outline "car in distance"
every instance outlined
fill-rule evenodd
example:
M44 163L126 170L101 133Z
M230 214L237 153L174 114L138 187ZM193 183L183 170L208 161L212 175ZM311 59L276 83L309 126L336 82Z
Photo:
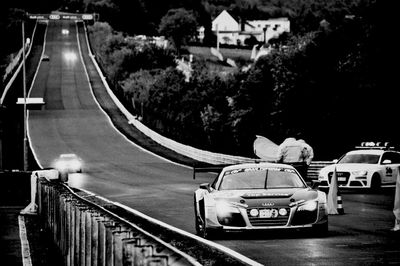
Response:
M62 154L55 160L54 164L54 168L58 170L59 172L64 173L81 173L83 170L83 163L82 159L75 154L71 153L67 153L69 154Z
M355 149L344 154L339 160L335 160L335 164L329 165L321 169L319 174L320 188L324 189L329 187L334 170L336 167L336 175L339 187L348 188L366 188L374 190L380 189L382 185L394 185L396 180L400 165L400 153L387 146L377 146L369 142L367 143L363 143Z
M48 55L44 54L41 59L43 61L49 61L50 59L50 57Z
M328 230L328 218L326 206L326 193L317 190L318 181L314 182L314 188L309 187L295 169L289 165L263 162L241 164L224 167L212 184L201 184L194 194L195 224L197 234L205 238L211 238L220 232L279 229L295 229L310 228L319 234L325 235Z

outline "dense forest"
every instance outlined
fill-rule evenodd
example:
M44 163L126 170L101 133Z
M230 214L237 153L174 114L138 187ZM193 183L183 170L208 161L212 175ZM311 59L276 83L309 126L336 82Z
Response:
M397 96L394 83L396 50L390 49L395 24L387 1L365 0L200 0L91 0L47 1L52 5L33 5L28 1L20 1L14 8L27 10L31 12L43 12L58 5L60 10L75 12L98 12L100 21L89 27L91 43L112 86L128 107L142 118L144 123L163 134L184 143L214 151L251 156L255 135L263 135L278 143L287 137L299 134L314 147L317 159L331 159L364 140L398 142L399 130L397 126ZM144 44L128 36L143 35L159 35L165 27L166 15L170 13L189 12L194 19L185 24L205 25L208 40L212 46L213 35L210 30L211 20L224 9L243 19L265 19L285 16L291 20L291 33L280 39L279 47L270 54L261 58L244 71L240 68L227 75L209 71L205 60L194 60L192 76L188 81L176 68L175 60L178 51L172 47L165 49L149 44ZM17 9L2 9L0 28L2 35L18 24L11 14ZM2 50L2 57L13 49ZM13 37L19 43L18 36L8 35Z

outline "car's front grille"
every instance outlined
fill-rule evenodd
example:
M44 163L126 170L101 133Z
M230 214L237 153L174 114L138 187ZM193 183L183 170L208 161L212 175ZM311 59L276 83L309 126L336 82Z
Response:
M284 226L287 224L290 212L290 208L285 208L287 213L287 214L283 216L279 214L276 218L272 217L268 218L264 217L260 218L259 216L254 217L250 215L250 211L253 209L257 209L258 211L267 209L269 208L250 208L248 209L247 210L247 214L250 222L252 226L258 227L265 226ZM278 210L284 207L274 207L269 209L274 209Z
M336 175L338 180L338 184L341 185L346 185L348 182L349 176L350 178L350 173L348 172L337 172ZM333 172L329 172L328 175L328 179L330 184L331 183L332 175L333 177Z

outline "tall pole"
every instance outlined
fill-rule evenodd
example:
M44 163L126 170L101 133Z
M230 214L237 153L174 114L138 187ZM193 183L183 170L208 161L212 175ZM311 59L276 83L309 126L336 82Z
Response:
M22 19L22 44L23 58L22 62L23 68L23 95L24 99L23 110L24 114L23 119L24 126L23 127L24 134L23 145L23 164L24 162L23 169L25 171L27 171L28 165L27 141L27 118L26 93L26 79L25 58L25 34L24 23L24 19Z

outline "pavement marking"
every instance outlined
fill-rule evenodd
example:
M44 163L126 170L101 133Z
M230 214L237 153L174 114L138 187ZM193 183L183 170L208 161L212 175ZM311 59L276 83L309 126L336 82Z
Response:
M21 242L21 246L22 260L23 266L32 266L31 254L30 253L29 242L27 238L27 233L26 229L24 216L20 215L18 217L19 229L19 233Z
M112 121L110 116L104 111L94 94L92 86L90 82L90 79L83 57L79 37L79 31L76 23L76 27L78 48L82 64L83 64L89 85L92 96L101 111L104 113L113 129L124 138L132 145L143 151L156 157L162 160L188 169L192 169L193 167L180 163L175 162L169 159L163 157L137 144L132 141L124 134L116 128ZM93 63L107 92L117 106L120 111L126 116L123 109L127 110L121 103L112 91L107 82L105 77L100 68L90 48L90 47L86 30L86 27L84 27L87 46L89 51L89 56ZM133 117L134 116L127 111L125 111L129 113L129 116ZM132 118L127 118L129 122Z
M48 24L46 27L46 29L44 35L43 47L41 55L38 66L37 67L30 87L28 93L28 97L29 97L31 93L35 82L42 62L42 58L45 53L46 49L47 42L46 41L48 28ZM27 110L27 115L26 119L27 127L26 129L27 133L28 143L32 152L33 156L34 156L35 160L40 168L43 169L43 167L40 162L38 157L34 149L33 144L31 140L29 128L29 110Z

